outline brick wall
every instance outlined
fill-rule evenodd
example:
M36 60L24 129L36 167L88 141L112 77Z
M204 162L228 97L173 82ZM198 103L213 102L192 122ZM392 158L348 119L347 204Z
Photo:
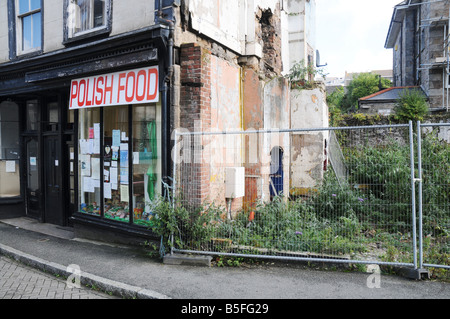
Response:
M180 67L180 125L182 129L186 129L191 132L198 131L209 131L211 124L211 81L210 58L210 51L197 44L185 44L181 46ZM182 180L181 181L181 194L192 206L199 206L208 198L210 185L210 169L209 164L205 164L201 156L207 156L202 150L201 140L199 144L200 136L190 139L190 162L180 166Z

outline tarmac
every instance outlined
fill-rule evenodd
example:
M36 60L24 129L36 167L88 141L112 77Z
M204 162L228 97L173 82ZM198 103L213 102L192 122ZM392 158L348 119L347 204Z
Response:
M0 220L0 299L2 286L9 279L9 294L4 294L4 298L13 298L13 293L19 285L11 276L12 271L38 272L48 278L67 284L66 278L72 279L73 284L79 283L83 291L77 290L64 294L65 284L59 289L64 291L52 292L43 297L37 297L31 292L32 287L28 287L26 296L32 298L62 299L72 297L82 299L138 299L195 301L216 300L228 300L248 303L256 301L272 300L325 299L450 299L450 283L431 280L412 280L400 276L380 274L377 285L373 285L373 273L354 272L343 269L331 270L315 269L294 263L283 263L267 261L262 263L230 267L179 265L166 264L157 258L150 258L141 247L113 245L106 243L88 241L76 237L71 229L41 223L25 218ZM86 287L95 287L96 290L85 291ZM10 274L10 278L4 278L6 273ZM40 281L40 288L45 285ZM46 283L47 287L53 283Z

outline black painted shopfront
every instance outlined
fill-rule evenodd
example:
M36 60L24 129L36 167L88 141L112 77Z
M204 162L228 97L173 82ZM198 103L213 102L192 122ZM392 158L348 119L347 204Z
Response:
M151 236L148 226L152 217L151 202L161 190L161 185L171 165L167 159L170 151L169 91L164 83L172 55L167 50L168 28L159 25L130 33L78 44L60 51L21 59L0 65L0 219L25 216L47 223L84 228L93 233L102 230L134 236ZM108 76L120 79L111 90L112 82L107 81ZM80 102L81 107L73 107L72 101ZM112 103L113 95L123 95ZM153 85L150 93L150 79Z

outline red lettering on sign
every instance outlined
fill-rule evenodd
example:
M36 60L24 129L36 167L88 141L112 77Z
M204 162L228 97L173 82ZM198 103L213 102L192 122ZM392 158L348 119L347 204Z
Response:
M96 93L95 104L98 106L102 104L103 98L103 88L98 86L101 81L102 85L104 85L104 80L103 76L100 76L97 81L96 88Z
M96 76L88 77L82 79L72 80L70 90L70 97L69 108L78 109L89 107L110 106L114 105L138 103L155 102L158 98L159 90L158 67L150 67Z
M149 69L148 74L148 78L147 85L148 83L147 90L147 99L148 101L152 101L156 98L158 91L157 93L158 81L158 71L155 69ZM155 90L153 91L155 92L151 92L151 89ZM153 86L150 85L153 83Z
M71 93L70 108L74 107L73 106L73 100L77 98L78 92L78 81L72 81Z
M84 79L80 81L79 86L79 92L77 101L78 103L78 107L83 107L85 103L85 98L87 89L86 88L86 82ZM82 92L81 88L83 87L83 93L80 92ZM79 99L82 98L82 100Z
M120 101L120 95L121 91L124 91L126 86L121 84L121 80L124 78L126 78L126 73L120 73L119 76L118 92L117 97L117 103L121 102Z
M110 104L112 103L113 93L113 87L114 79L114 75L111 75L111 83L108 87L108 76L105 77L105 81L104 98L103 104L106 104L106 96L109 91L110 95Z
M136 100L139 101L139 102L144 100L145 99L147 83L147 75L145 71L144 70L140 70L138 73L136 82L137 82L136 88L135 89L136 91L135 92ZM139 94L139 83L142 83L142 95Z
M86 106L91 106L92 104L92 100L89 100L89 96L90 80L88 79L87 81L86 94L85 93L86 97ZM94 79L94 87L95 85L95 77Z
M125 98L128 103L130 103L134 100L134 96L136 81L136 77L135 73L131 71L127 74L126 85L126 89ZM128 94L130 91L130 86L129 88L130 82L130 78L134 79L131 85L131 94L133 95L129 96Z

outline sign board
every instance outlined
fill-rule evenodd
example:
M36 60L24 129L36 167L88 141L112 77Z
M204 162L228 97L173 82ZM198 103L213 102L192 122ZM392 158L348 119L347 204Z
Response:
M71 109L80 109L109 106L134 104L155 103L159 101L159 72L157 66L149 67L107 74L72 80L71 85L69 107Z

